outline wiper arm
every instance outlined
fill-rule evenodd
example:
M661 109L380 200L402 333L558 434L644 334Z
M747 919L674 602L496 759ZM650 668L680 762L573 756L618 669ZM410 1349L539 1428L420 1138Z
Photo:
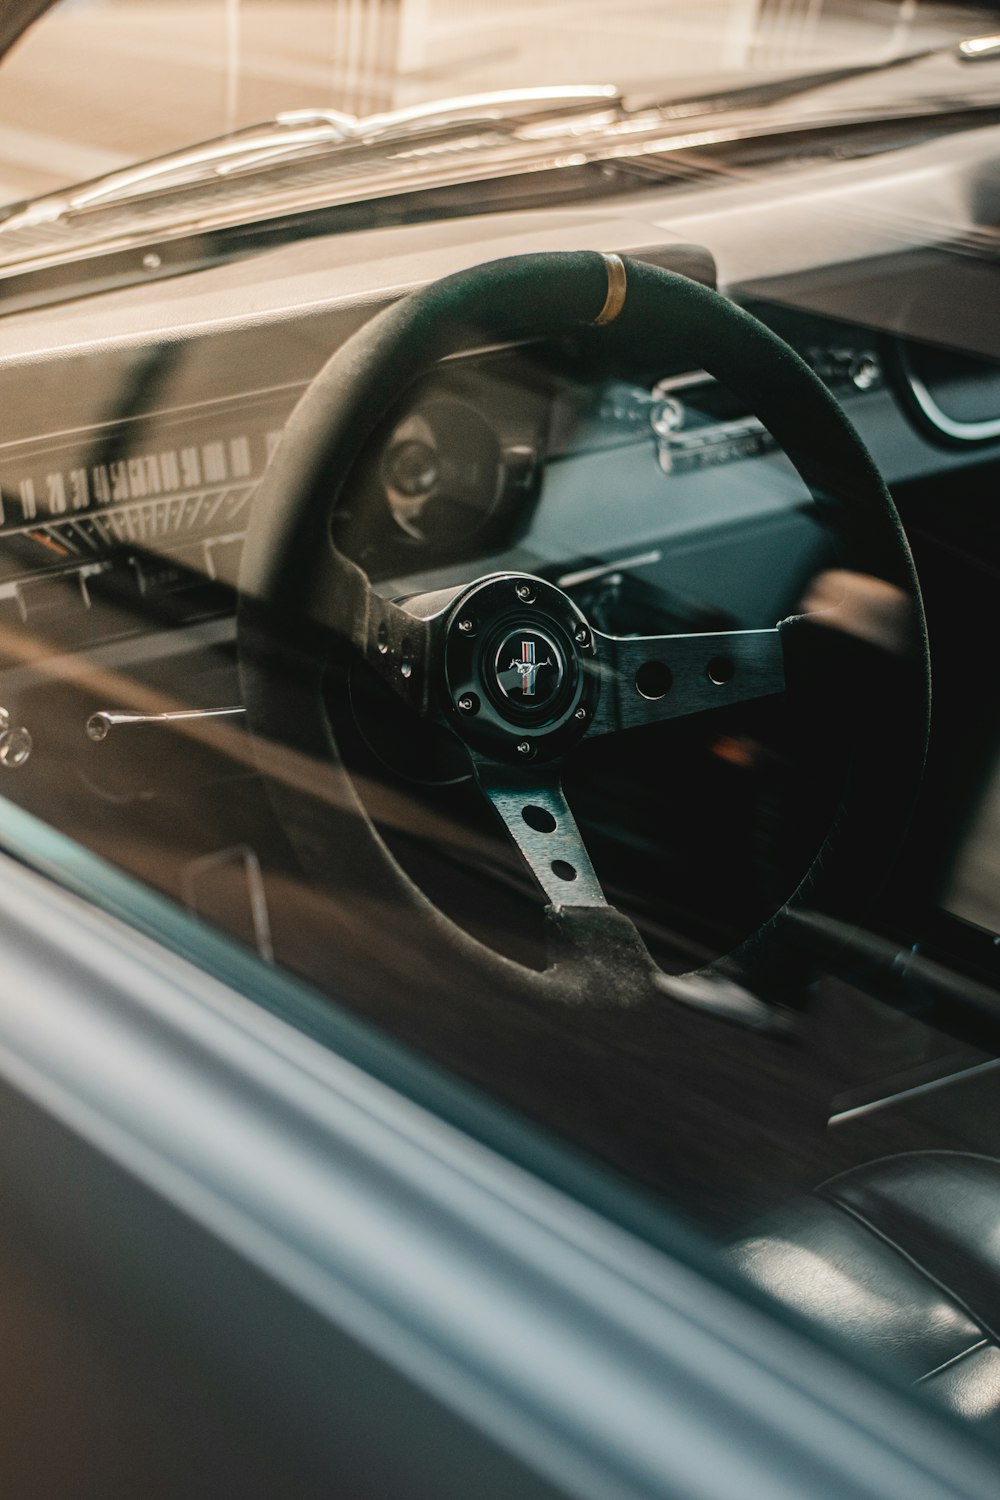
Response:
M871 63L854 64L758 82L729 89L671 99L658 106L666 118L682 118L692 115L723 113L742 107L748 108L763 107L824 89L854 79L902 69L939 53L939 49L927 49Z
M580 112L592 115L595 107L621 106L621 97L615 85L582 85L498 91L439 100L358 118L332 110L310 109L280 113L275 119L280 126L306 132L326 126L336 133L336 144L373 145L409 139L419 134L468 125L495 125L555 114L560 118ZM293 141L272 145L262 144L259 149L219 168L221 176L300 153Z
M308 109L279 114L275 120L205 141L191 147L115 171L71 189L37 198L2 222L5 229L53 221L159 191L192 185L284 159L292 159L326 148L371 146L420 134L474 124L495 126L550 113L563 115L620 105L622 99L615 85L567 85L487 92L435 101L359 118L336 110Z
M684 97L675 97L657 106L666 118L684 118L690 115L725 113L737 108L764 107L853 80L902 70L929 59L951 55L963 63L985 61L1000 58L1000 34L967 38L955 45L923 49L870 63L848 64L840 67L773 79Z

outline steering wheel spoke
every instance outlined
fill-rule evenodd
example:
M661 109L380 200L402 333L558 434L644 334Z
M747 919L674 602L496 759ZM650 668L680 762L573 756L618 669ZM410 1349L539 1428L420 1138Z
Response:
M551 906L606 907L607 901L562 788L558 768L553 766L525 768L501 764L472 754L475 779L506 828Z
M423 718L436 717L433 671L441 652L448 610L464 585L395 600L382 596L356 565L340 557L334 570L310 601L308 619L344 643L355 658L366 662L369 668L398 699Z
M396 697L422 717L430 717L432 710L432 672L440 627L440 618L409 611L404 605L383 599L371 590L366 615L366 627L361 638L352 642L371 668Z
M772 629L635 637L619 637L593 632L601 679L601 694L590 728L590 734L605 734L781 693L785 687L785 668L781 626Z

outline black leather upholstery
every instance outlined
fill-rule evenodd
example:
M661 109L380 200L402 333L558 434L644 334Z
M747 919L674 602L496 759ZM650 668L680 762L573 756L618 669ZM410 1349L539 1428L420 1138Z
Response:
M931 1151L890 1157L849 1171L825 1182L813 1194L774 1216L730 1252L741 1271L762 1289L894 1365L956 1412L1000 1435L1000 1160L957 1152Z

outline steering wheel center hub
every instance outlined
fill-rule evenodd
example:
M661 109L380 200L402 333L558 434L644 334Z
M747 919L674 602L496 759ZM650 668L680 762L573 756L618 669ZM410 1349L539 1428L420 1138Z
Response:
M561 754L584 733L596 703L598 687L592 634L584 616L563 592L543 580L522 574L503 574L479 581L459 597L451 612L445 635L443 688L447 711L460 736L474 748L513 760Z

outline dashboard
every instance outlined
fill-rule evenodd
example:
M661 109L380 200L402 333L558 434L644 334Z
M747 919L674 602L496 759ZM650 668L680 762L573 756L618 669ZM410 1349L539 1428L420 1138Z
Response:
M588 548L562 558L567 565L603 565L621 530L613 509L588 500L588 473L609 470L608 454L634 453L639 479L637 540L677 535L691 526L693 511L704 529L733 519L726 503L737 489L752 489L756 461L778 470L774 442L758 420L704 372L664 368L643 372L597 369L578 348L498 350L449 362L414 388L403 410L389 414L336 511L339 543L385 579L402 579L527 549L546 568L550 521L566 471L584 480L573 530ZM160 395L186 360L197 369L199 350L166 345L124 361L120 377L129 383L127 406L106 421L0 444L0 619L30 623L68 618L96 639L107 625L96 608L101 598L173 599L181 615L225 608L223 589L236 586L242 541L257 484L306 381L287 381L162 405ZM953 452L932 450L906 422L906 400L979 402L967 442L976 448L999 437L979 407L1000 408L992 370L959 381L956 355L935 384L910 372L937 355L913 345L888 347L879 334L758 304L754 309L773 323L846 404L873 448L898 471L913 463L942 470L959 461L954 434L947 423L938 430ZM233 370L266 365L264 347L250 362L240 350Z
M720 256L730 293L787 339L838 396L904 507L933 491L928 535L941 525L940 491L974 490L1000 457L1000 390L975 338L963 324L949 345L928 292L942 273L938 252L889 250L881 232L869 234L868 257L754 276L752 252L737 275L725 210L711 227L677 204L676 230L664 234L648 201L575 227L556 215L504 215L488 245L477 223L436 223L288 245L235 265L8 316L0 376L6 435L0 446L0 704L20 736L0 770L6 793L43 814L58 800L79 835L117 857L125 817L143 825L163 807L168 846L181 825L189 842L141 873L174 895L212 884L200 862L247 841L220 813L231 771L179 733L191 714L240 720L233 619L243 539L258 483L298 397L331 351L402 283L509 250L600 242L712 282ZM803 483L750 411L703 372L663 361L639 370L599 355L587 341L472 351L431 371L385 419L335 506L337 541L390 597L447 586L496 569L514 568L551 579L610 633L766 628L798 609L811 580L837 553ZM731 871L732 924L722 932L696 920L694 944L675 946L667 961L682 967L753 924L796 859L783 798L810 759L799 750L792 763L784 731L751 716L752 722L712 723L679 752L695 796L670 811L670 829L645 827L642 806L594 790L629 784L631 767L595 760L577 793L605 866L650 913L630 870L706 910L721 901L698 798L718 823L742 828L746 855ZM1000 931L998 912L927 875L928 900L983 929ZM225 923L260 946L244 855L238 857L245 899ZM185 761L198 791L179 814L163 769ZM357 755L395 764L376 733L364 729ZM683 830L664 867L650 848ZM849 163L841 171L866 189L868 163ZM780 183L772 207L776 223L786 211ZM980 746L980 781L995 751ZM974 278L978 267L964 264L948 276ZM945 865L956 867L957 821ZM956 541L934 537L934 553Z

